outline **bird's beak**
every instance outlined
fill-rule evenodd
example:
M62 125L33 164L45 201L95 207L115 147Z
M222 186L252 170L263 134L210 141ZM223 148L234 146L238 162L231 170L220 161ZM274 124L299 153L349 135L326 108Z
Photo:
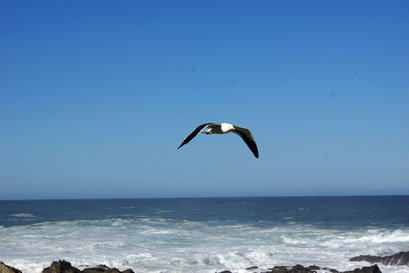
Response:
M236 128L234 127L232 127L232 130L236 130Z

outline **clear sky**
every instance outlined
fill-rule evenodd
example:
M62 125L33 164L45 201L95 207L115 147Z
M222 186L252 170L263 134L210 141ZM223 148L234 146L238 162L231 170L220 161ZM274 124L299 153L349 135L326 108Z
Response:
M0 199L85 198L322 195L387 194L409 194L409 1L99 1L2 1L0 9ZM177 146L196 126L206 122L227 122L249 128L255 137L261 157L256 160L238 135L200 135L178 151Z

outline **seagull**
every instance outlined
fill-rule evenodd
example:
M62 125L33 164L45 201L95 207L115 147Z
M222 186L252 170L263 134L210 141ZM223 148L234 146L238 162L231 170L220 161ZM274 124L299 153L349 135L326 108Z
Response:
M183 146L192 140L196 136L200 133L207 134L205 135L214 134L224 134L232 132L240 136L247 145L252 152L256 158L259 158L258 148L254 139L250 131L246 128L237 126L227 123L206 123L201 125L200 125L194 130L182 141L180 145L177 149L181 148Z

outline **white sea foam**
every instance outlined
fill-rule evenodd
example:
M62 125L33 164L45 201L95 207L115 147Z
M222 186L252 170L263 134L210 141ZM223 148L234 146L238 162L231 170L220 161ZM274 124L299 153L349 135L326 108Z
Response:
M18 213L16 214L11 214L11 216L16 217L30 218L37 217L29 213Z
M0 228L0 260L27 273L38 273L53 260L64 259L81 268L103 264L121 269L131 268L137 272L159 272L163 273L182 272L213 272L227 269L237 272L245 272L245 268L256 265L262 270L276 265L313 264L344 270L349 270L369 264L362 262L350 262L349 258L362 254L386 255L403 250L408 250L409 230L399 229L395 230L379 229L356 231L349 231L322 229L306 226L293 225L269 228L261 228L243 224L237 225L225 225L215 222L178 221L145 217L141 219L131 220L116 218L99 221L72 221L40 223L31 225ZM380 266L383 272L408 272L406 267Z

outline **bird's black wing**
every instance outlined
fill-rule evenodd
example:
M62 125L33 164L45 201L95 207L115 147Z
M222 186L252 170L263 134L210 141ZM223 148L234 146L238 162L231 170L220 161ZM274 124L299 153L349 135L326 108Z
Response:
M234 126L235 128L236 129L231 132L238 134L244 141L252 152L256 158L259 158L259 155L257 146L253 136L252 135L250 131L246 128L235 126Z
M199 134L201 130L202 130L208 125L214 123L206 123L201 125L200 125L192 132L182 141L180 145L177 149L181 148L184 145L191 141L195 136Z

